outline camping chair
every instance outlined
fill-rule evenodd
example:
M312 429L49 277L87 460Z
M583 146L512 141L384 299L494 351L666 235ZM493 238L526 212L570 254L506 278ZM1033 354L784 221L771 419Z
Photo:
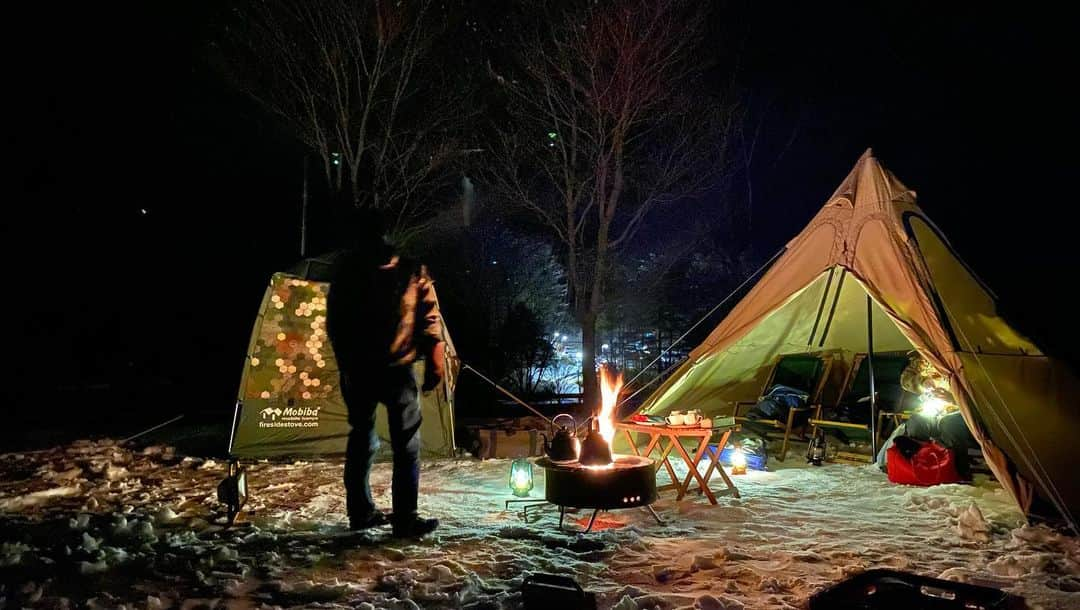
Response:
M735 403L734 415L737 421L763 425L783 431L783 440L777 460L781 461L785 459L796 415L819 407L821 395L829 375L833 360L832 354L791 354L781 356L773 366L762 388L761 397L755 401L740 401ZM750 419L739 415L741 408L748 405L752 407L762 400L774 385L782 385L804 391L808 394L806 406L788 409L786 421L771 419Z
M861 430L871 435L870 400L859 401L870 395L869 370L870 363L866 353L859 353L854 356L839 398L830 413L826 414L821 404L817 405L815 414L810 423L815 433L817 427L834 428L846 431ZM877 398L878 417L876 429L880 435L881 424L886 417L891 417L897 424L914 405L915 395L903 390L900 384L900 375L909 362L906 352L888 352L873 354L874 382ZM844 411L850 415L845 421L838 418ZM852 416L861 416L865 409L865 418ZM871 462L876 456L870 456Z

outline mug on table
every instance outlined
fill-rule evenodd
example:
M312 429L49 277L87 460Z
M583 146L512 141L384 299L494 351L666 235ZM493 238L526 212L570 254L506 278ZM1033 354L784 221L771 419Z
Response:
M702 416L699 410L694 409L687 412L683 417L683 424L689 426L694 425L698 425L702 419Z

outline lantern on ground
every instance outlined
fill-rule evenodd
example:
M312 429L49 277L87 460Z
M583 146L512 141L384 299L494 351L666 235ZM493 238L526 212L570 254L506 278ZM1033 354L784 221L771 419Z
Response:
M731 457L731 475L744 475L747 471L747 462L745 453L741 447L735 447L732 452Z
M808 445L807 452L807 462L816 466L822 466L827 454L827 446L823 428L817 428L814 433L813 437Z
M527 497L534 486L533 478L532 465L526 458L516 458L511 465L509 479L509 486L514 496Z

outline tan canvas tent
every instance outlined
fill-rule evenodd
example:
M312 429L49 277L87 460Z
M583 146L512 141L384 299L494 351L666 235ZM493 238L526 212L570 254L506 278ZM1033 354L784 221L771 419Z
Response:
M1029 516L1064 519L1075 531L1080 510L1080 477L1075 477L1073 460L1080 454L1072 437L1080 428L1080 382L1062 363L1047 356L997 314L994 296L958 257L947 240L917 205L915 195L867 151L837 190L764 275L678 370L646 401L642 411L658 415L672 409L698 408L707 413L730 413L733 401L754 399L772 363L782 354L832 350L849 361L854 353L867 351L867 315L873 316L874 351L916 350L947 376L965 418L997 478Z
M253 329L241 381L230 442L230 454L237 458L258 458L278 456L343 455L349 429L346 406L339 390L337 364L325 328L326 299L334 255L304 261L289 271L274 274L264 295ZM453 344L444 325L447 365L447 376L433 392L422 396L421 453L426 456L452 456L455 450L453 400L457 371L457 359ZM376 427L386 447L389 441L385 409L378 408ZM418 380L423 378L423 361L415 365Z

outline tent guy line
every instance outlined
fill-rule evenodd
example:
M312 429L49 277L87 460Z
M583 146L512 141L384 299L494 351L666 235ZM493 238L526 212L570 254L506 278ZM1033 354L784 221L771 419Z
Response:
M548 417L516 396L508 390L498 384L464 361L458 360L461 364L462 370L467 370L472 372L486 382L519 404L538 416L542 418L550 424L553 418Z
M666 348L655 358L626 383L625 386L629 386L671 350L678 345L701 324L743 289L746 285L763 271L769 268L787 249L786 245L779 250L711 309L694 324ZM670 366L666 370L643 385L616 405L616 410L664 376L674 368L682 364L683 360Z

